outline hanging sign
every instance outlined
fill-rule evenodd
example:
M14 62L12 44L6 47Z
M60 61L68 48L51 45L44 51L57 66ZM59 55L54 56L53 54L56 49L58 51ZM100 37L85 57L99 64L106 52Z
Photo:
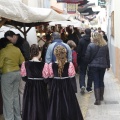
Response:
M104 0L98 0L98 6L101 6L102 7L106 5L106 1Z
M67 4L67 13L71 14L75 14L76 12L76 4Z

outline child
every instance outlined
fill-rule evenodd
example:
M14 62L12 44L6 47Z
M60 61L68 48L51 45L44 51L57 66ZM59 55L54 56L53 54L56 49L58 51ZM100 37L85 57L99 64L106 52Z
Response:
M75 72L74 67L72 63L73 62L67 62L67 50L63 46L59 45L57 46L56 46L54 50L54 54L56 58L56 62L52 63L49 64L49 68L47 72L45 73L49 73L49 77L53 77L51 88L51 92L49 104L48 111L47 120L83 120L83 117L81 112L79 106L77 99L72 86L71 83L70 78L75 76Z
M73 40L69 40L67 43L70 47L72 51L72 61L76 71L76 73L78 69L77 60L77 54L75 50L74 50L76 47L76 45L74 41Z
M47 91L46 82L45 84L44 79L42 73L44 67L44 63L40 61L39 62L41 55L41 50L39 50L39 46L35 44L32 44L30 50L30 54L32 59L29 61L24 62L22 65L21 70L22 79L27 82L26 83L24 92L23 101L23 109L22 120L47 120L47 106L48 100Z
M69 40L67 43L70 47L72 51L72 62L75 68L76 72L78 71L77 58L77 54L75 50L73 49L76 48L76 45L74 41L73 40ZM71 82L74 90L76 94L77 92L76 78L74 76L72 79L71 77Z

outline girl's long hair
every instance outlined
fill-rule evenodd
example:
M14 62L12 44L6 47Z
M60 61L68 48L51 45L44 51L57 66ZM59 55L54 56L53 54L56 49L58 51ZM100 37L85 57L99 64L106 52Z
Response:
M54 52L54 56L55 54L56 59L58 62L58 74L61 78L62 77L62 73L63 73L64 66L67 60L67 52L66 48L60 45L59 44L56 48L55 46Z
M92 34L91 32L91 36L93 40L93 41L96 45L101 46L99 47L107 45L107 42L106 42L101 34L97 32L93 32Z

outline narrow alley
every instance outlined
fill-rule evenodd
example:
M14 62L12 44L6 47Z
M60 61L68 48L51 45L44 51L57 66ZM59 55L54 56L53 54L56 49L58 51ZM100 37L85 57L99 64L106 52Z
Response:
M71 120L80 120L80 117L76 118L75 117L80 115L85 120L120 120L120 34L119 30L120 22L120 16L118 15L120 12L120 0L12 0L14 1L6 0L0 0L0 40L4 40L4 41L0 42L0 86L1 84L0 93L0 106L1 110L0 115L0 120L46 120L58 120L59 115L62 120L70 119ZM51 89L51 85L48 80L68 79L69 84L67 85L70 89L66 90L69 94L65 93L68 99L64 99L63 102L70 101L72 94L68 91L72 90L70 86L70 78L76 75L77 89L76 97L73 91L73 101L69 103L70 107L62 103L56 101L56 100L60 101L61 95L59 98L51 96L55 101L54 103L60 104L58 108L64 108L59 111L56 110L56 104L52 113L50 110L48 106L48 96L47 89ZM31 81L34 80L42 80L45 92L37 90L32 95L29 88L27 92L23 91L27 89L25 84L26 79ZM20 77L16 77L17 87L9 87L15 83L13 82L7 83L12 78L6 75L10 73L10 76L14 76L10 72L14 72ZM26 63L29 61L35 63L37 69L33 70L34 67L30 67L22 63ZM11 44L14 49L5 53L5 49L8 44ZM102 68L102 74L96 74L94 70L97 68ZM78 109L81 109L80 113L76 114L74 101L76 101ZM34 49L31 49L31 45L38 46L34 48L38 51L38 55L35 54ZM90 84L85 85L85 82L87 83L87 77L90 78ZM47 77L43 75L43 70L49 74ZM42 98L42 103L39 99L31 100L35 97ZM71 71L75 75L69 75L69 66ZM44 69L45 62L46 63L51 64ZM73 62L74 67L71 69L70 62ZM27 72L27 68L32 73L30 76ZM62 47L64 48L56 50L56 46ZM56 117L52 117L47 113L51 113ZM17 74L22 70L23 75ZM38 76L33 74L37 70ZM35 83L40 89L43 87ZM29 97L23 96L26 92ZM33 101L27 106L28 101ZM90 44L94 45L92 50L91 48ZM58 51L63 51L58 54L55 50ZM85 80L85 75L87 71L86 82ZM97 102L94 106L95 97ZM41 105L45 105L46 106L42 109ZM20 80L24 83L18 84ZM16 62L14 58L19 58ZM104 101L102 96L104 91ZM79 71L78 75L74 72ZM4 106L4 116L3 113L3 104ZM45 118L40 116L44 115L45 112ZM111 69L109 70L105 72L105 69ZM94 78L94 84L91 82ZM33 109L34 103L36 109ZM18 54L16 51L19 47ZM55 63L55 67L53 67L53 63ZM79 82L79 74L81 78ZM104 84L102 82L104 76ZM91 93L91 85L93 90ZM64 90L62 87L60 92ZM85 90L85 94L81 92ZM88 72L88 67L91 68ZM4 45L5 39L7 41ZM3 77L4 73L6 78ZM27 105L26 109L23 108ZM67 75L64 75L65 71ZM105 83L105 91L104 89L104 85ZM87 85L87 91L85 89ZM58 93L54 95L58 96ZM25 97L30 99L24 99ZM43 97L47 98L44 100ZM90 76L88 73L90 71ZM33 113L33 118L31 117ZM15 56L20 55L19 57ZM56 76L54 72L56 72ZM45 104L43 104L45 100Z
M90 93L85 92L87 93L86 94L82 96L80 93L79 84L79 83L77 83L78 87L78 91L77 96L82 112L84 117L84 120L120 120L120 83L114 76L111 70L110 70L106 72L105 77L105 87L104 100L101 104L101 105L98 106L94 105L95 98L94 97L94 92ZM78 78L77 81L78 82Z

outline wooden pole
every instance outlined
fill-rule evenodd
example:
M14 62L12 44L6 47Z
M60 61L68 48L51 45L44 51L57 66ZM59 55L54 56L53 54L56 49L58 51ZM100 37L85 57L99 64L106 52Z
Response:
M26 39L27 41L26 35L27 37L27 34L31 28L30 26L26 31L26 27L24 23L23 30L22 32L21 28L23 27L19 28L18 26L14 25L19 31L23 33L25 41Z
M2 20L0 22L0 27L2 27L2 25L8 20L4 18L2 18Z

